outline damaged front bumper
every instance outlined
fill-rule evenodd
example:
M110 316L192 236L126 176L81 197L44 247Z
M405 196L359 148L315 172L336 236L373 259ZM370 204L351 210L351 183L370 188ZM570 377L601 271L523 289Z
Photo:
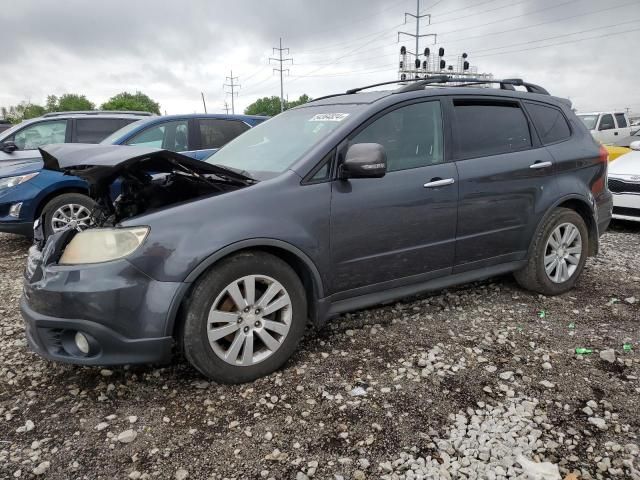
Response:
M61 241L61 235L53 235L42 251L36 246L31 247L25 273L21 310L25 322L28 343L36 353L51 360L84 365L111 365L145 363L166 363L171 360L173 341L169 318L178 309L174 303L185 284L154 281L124 259L92 265L58 265L51 258L56 250L56 243ZM77 343L78 333L84 338L84 348L80 348Z

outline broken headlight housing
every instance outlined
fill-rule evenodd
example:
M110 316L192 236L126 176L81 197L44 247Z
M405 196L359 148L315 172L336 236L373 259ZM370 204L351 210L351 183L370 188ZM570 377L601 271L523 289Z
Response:
M135 251L145 240L149 232L149 227L134 227L130 228L120 228L90 229L77 233L66 247L60 259L59 264L69 265L102 263L126 257Z

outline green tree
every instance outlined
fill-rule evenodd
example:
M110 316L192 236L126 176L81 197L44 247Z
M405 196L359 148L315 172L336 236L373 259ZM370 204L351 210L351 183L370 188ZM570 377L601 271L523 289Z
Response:
M303 94L297 100L289 102L286 103L287 108L291 108L307 103L312 100L307 94Z
M37 117L42 115L47 112L43 106L26 102L22 102L15 106L11 106L8 108L3 107L1 111L3 117L11 123L16 124L28 119Z
M244 113L248 115L261 115L274 116L280 113L281 110L280 99L277 95L270 97L264 97L257 100L246 108ZM296 100L288 102L285 101L285 110L306 103L312 99L307 94L303 94Z
M47 96L46 109L49 112L83 111L90 110L94 110L96 106L83 95L75 94L64 94L60 97L53 95Z
M144 111L153 113L160 114L160 105L142 92L138 91L134 94L125 91L112 97L106 102L102 104L101 109L106 110Z
M261 115L274 116L280 113L281 108L280 103L280 98L277 96L270 97L264 97L257 100L250 105L245 109L244 113L248 115Z

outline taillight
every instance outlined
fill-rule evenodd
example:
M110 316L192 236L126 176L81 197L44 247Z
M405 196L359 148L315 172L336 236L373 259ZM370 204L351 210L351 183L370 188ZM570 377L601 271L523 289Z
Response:
M606 148L602 145L600 145L599 150L599 158L600 162L607 164L609 160L609 153Z

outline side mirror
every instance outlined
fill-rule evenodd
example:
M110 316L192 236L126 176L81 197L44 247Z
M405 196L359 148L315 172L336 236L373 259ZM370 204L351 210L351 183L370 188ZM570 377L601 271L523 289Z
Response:
M634 141L630 143L630 147L631 149L636 151L640 151L640 141Z
M341 179L356 178L381 178L386 174L387 164L387 157L383 146L376 143L360 143L351 145L347 151L344 162L340 166L339 176Z
M0 151L2 151L6 153L12 153L17 150L18 150L18 146L12 141L7 141L0 143Z

